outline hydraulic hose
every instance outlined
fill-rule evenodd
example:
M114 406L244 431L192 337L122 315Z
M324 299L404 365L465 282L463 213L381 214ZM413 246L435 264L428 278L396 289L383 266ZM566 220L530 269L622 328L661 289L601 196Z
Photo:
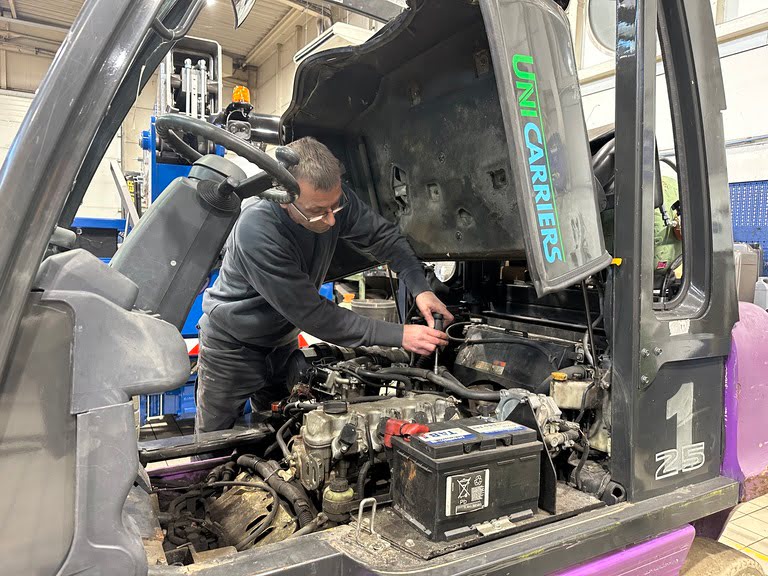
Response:
M466 387L457 380L448 372L444 371L440 374L435 374L431 370L408 367L394 367L379 370L377 374L385 374L394 379L396 375L407 377L413 377L428 381L433 384L442 388L464 399L497 402L501 399L498 391L486 390L472 390Z
M300 484L283 480L277 473L280 467L276 461L266 461L253 455L243 455L238 458L237 465L251 470L263 478L270 487L288 501L297 517L300 529L304 527L312 521L316 514L308 496Z

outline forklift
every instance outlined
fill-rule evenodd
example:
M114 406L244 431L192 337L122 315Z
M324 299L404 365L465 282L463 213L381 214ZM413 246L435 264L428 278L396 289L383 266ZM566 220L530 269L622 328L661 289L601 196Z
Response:
M144 214L109 265L68 245L54 232L71 224L100 160L144 84L200 13L204 0L87 0L34 99L0 172L0 323L0 461L4 571L13 575L350 574L678 574L688 558L687 574L758 575L740 553L722 548L715 541L736 505L768 492L768 451L760 433L768 387L768 312L737 300L722 117L725 101L711 6L699 0L618 0L615 128L593 139L587 137L567 17L568 0L413 0L365 44L312 54L297 69L292 104L279 120L267 119L260 140L278 147L273 155L208 122L173 113L157 117L154 128L165 143L193 164ZM302 419L294 415L278 428L262 421L242 436L229 431L199 435L148 450L138 445L131 397L176 389L189 378L189 361L180 330L247 197L283 204L296 200L300 190L290 171L297 158L283 145L309 135L325 143L346 166L345 184L375 210L397 223L423 261L458 261L458 274L439 281L469 311L461 346L470 348L470 330L491 331L528 349L560 349L569 366L550 374L544 393L505 384L508 364L486 358L469 364L459 347L450 377L409 365L393 351L364 351L393 365L375 374L426 382L418 402L441 406L440 416L418 416L350 439L378 449L370 469L393 474L383 496L371 486L353 490L340 470L320 470L330 482L313 493L305 474L309 418L335 423L361 407L353 398L294 401L305 422L284 452L287 470L221 480L238 465L256 471ZM418 498L448 497L434 508L439 528L427 530L406 494L423 467L406 468L408 454L445 435L473 438L468 426L482 426L483 447L512 451L524 439L508 487L525 495L525 507L488 520L509 498L504 486L487 482L493 471L466 468ZM654 214L662 202L655 130L657 33L672 106L681 218L683 276L660 289L654 282ZM172 504L192 515L233 497L238 482L260 487L270 510L249 523L250 536L227 555L171 542L179 533L160 527L162 493L183 492ZM371 267L370 257L340 243L327 281ZM260 168L252 177L222 157L189 146L190 136L221 145ZM571 385L584 393L557 418L540 418L549 400ZM193 454L201 460L148 475L145 462ZM601 492L589 493L582 473L599 456ZM349 495L354 506L306 516L319 500L337 503ZM471 481L480 497L468 502L444 494ZM232 517L226 514L205 529L224 534ZM236 22L241 23L254 3L237 1ZM236 459L204 457L214 449L235 450ZM259 455L237 452L244 443L261 447ZM382 401L405 406L412 397L393 396ZM552 452L557 433L569 451ZM603 402L586 405L597 389ZM485 436L503 431L503 444Z

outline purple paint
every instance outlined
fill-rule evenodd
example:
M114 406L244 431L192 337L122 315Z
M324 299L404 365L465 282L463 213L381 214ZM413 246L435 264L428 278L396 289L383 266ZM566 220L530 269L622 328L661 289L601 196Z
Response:
M768 429L765 425L768 402L768 312L751 303L739 302L740 319L733 328L731 352L726 365L725 400L725 448L721 473L742 483L742 501L752 499L768 491Z
M559 572L556 576L643 576L647 575L660 576L678 576L682 568L695 535L695 530L692 525L687 525L682 528L618 552L611 553L582 565Z

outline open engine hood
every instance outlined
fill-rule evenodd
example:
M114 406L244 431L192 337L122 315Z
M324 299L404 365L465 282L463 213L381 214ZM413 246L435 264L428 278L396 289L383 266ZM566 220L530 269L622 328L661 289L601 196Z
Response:
M604 246L569 29L564 13L552 0L481 0L476 5L462 0L414 0L409 8L362 45L330 50L308 56L297 69L292 103L280 121L287 141L310 135L326 143L345 164L348 182L366 202L399 225L423 260L483 259L526 259L539 295L570 286L609 264L610 258ZM334 276L365 266L366 260L345 253L332 272Z

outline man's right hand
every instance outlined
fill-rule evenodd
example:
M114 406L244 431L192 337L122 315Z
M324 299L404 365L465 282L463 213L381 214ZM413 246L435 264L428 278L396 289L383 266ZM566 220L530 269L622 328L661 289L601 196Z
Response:
M449 341L446 333L428 327L428 326L412 324L406 324L403 328L403 334L402 347L407 351L426 356L432 354L438 346L446 345Z

